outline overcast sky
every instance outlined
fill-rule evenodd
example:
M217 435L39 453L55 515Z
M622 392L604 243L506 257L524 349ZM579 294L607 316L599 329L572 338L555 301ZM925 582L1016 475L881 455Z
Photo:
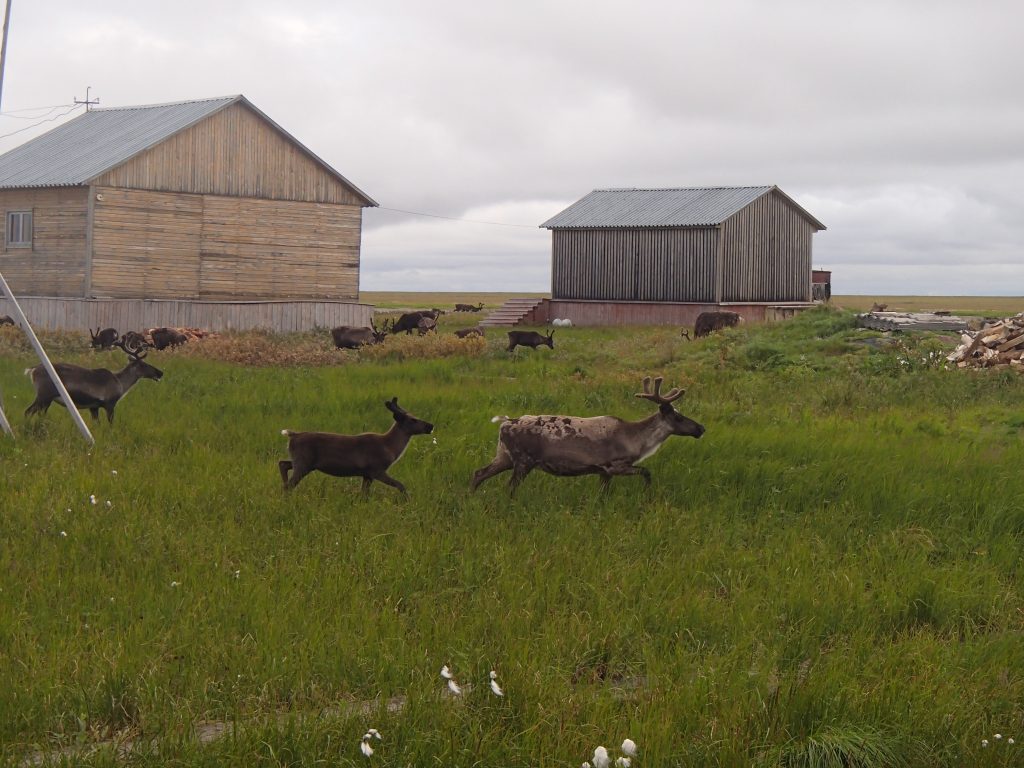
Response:
M65 111L17 111L68 104L89 86L103 107L148 104L241 93L383 206L365 211L361 284L364 290L549 290L551 233L536 226L594 188L776 184L828 227L814 238L815 265L831 269L836 293L1024 295L1024 43L1024 2L905 0L639 2L342 0L142 2L135 0L13 0L0 133L8 134ZM17 145L74 114L0 140L0 152ZM412 216L385 208L518 226L503 226Z

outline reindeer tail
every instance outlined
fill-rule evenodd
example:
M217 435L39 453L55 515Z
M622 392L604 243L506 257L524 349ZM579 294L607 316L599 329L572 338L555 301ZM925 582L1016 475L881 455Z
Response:
M506 415L497 415L491 418L491 423L503 423L509 421L510 417Z
M284 429L280 431L282 435L287 437L291 437L294 433L293 431L286 429Z

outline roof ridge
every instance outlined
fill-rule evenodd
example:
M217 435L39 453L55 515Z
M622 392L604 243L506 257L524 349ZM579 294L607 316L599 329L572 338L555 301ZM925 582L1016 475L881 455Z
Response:
M730 186L726 185L706 186L676 187L636 187L600 188L592 190L595 192L618 192L641 191L654 191L658 192L673 191L723 190L726 189L769 189L774 185L766 184L764 185L742 185Z
M101 112L120 111L139 110L170 107L211 102L228 102L244 98L243 94L235 94L226 96L195 99L191 99L179 101L153 104L133 105L113 107L100 107L89 110L92 112Z

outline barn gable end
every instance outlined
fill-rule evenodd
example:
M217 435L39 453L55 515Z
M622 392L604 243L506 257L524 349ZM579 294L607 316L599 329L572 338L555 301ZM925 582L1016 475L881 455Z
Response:
M285 133L240 96L232 103L90 180L93 185L164 191L364 206L376 203Z

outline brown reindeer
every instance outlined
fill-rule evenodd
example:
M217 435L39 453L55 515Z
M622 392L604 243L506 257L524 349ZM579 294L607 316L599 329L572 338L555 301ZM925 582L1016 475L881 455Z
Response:
M171 328L163 327L154 329L149 333L153 341L153 346L158 350L163 350L169 347L175 347L188 342L188 337L184 334Z
M557 476L599 475L605 490L614 475L642 475L649 486L651 479L649 471L637 464L655 453L671 435L699 438L705 431L703 426L676 411L672 404L684 394L683 390L673 389L665 395L661 394L662 377L655 378L652 392L649 376L643 381L643 391L635 396L658 404L658 412L645 419L633 422L610 416L589 417L549 416L494 417L501 423L497 453L491 464L476 471L471 482L472 491L490 477L512 469L509 488L512 495L521 481L535 468Z
M481 302L477 305L465 303L456 303L454 311L459 312L481 312L485 304Z
M383 342L389 330L386 319L382 330L378 329L372 319L370 327L339 326L332 329L331 334L335 347L341 349L356 349L365 345L378 344Z
M736 326L743 323L743 317L737 313L729 311L700 312L696 320L694 328L694 337L697 338L708 336L713 332L727 328Z
M9 325L17 325L13 318L8 315L0 316L0 326Z
M429 316L424 316L419 319L418 324L418 332L420 336L422 336L436 330L437 319Z
M118 334L116 328L109 328L103 329L97 328L94 333L91 328L88 328L91 338L91 347L106 350L111 348L118 339Z
M309 472L318 471L337 477L362 477L362 493L368 493L372 481L376 480L406 493L405 486L386 472L403 454L412 436L431 433L433 425L406 412L395 397L384 405L392 412L395 423L387 433L365 433L357 435L343 435L330 433L281 431L289 440L288 449L290 460L279 460L279 468L285 490L293 489Z
M513 351L516 346L523 346L535 349L539 346L547 346L553 350L553 335L555 331L553 330L545 335L535 331L508 331L509 346L506 351Z
M123 345L119 340L112 345L123 349L129 356L128 366L117 372L112 372L105 368L89 369L66 363L56 363L54 367L77 408L83 410L89 410L94 419L98 419L100 407L107 412L108 422L112 423L116 404L142 378L158 381L163 377L162 371L143 361L146 352L139 352ZM39 412L45 413L53 401L63 406L63 402L42 364L24 370L31 379L36 391L35 401L24 411L27 417Z
M472 327L455 330L454 335L461 339L477 336L481 337L485 336L484 330L479 327Z

